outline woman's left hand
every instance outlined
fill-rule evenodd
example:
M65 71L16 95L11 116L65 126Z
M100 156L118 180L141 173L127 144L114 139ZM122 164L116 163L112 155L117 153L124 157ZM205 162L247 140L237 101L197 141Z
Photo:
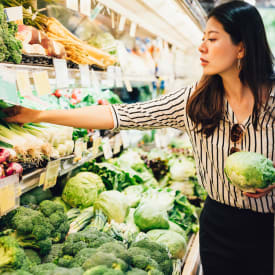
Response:
M255 198L259 198L264 196L270 192L271 190L275 188L275 183L272 183L274 184L267 187L268 188L260 189L255 189L256 193L243 192L243 194L247 196L248 197ZM273 164L274 168L275 166L275 161Z
M268 188L260 189L255 189L256 191L256 193L243 192L243 194L247 196L248 197L255 198L259 198L266 195L268 193L273 189L275 188L275 182L274 184L267 187Z

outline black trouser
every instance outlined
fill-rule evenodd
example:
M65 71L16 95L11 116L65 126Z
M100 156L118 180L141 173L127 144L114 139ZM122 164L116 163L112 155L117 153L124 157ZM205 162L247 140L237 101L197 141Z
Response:
M204 275L273 275L273 225L274 215L254 212L249 210L245 210L232 207L216 202L208 197L200 217L200 254Z

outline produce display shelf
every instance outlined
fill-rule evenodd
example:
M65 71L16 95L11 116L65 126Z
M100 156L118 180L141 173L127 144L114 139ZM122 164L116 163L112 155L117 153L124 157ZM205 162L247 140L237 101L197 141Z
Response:
M185 263L183 268L182 275L196 275L200 259L199 254L199 233L196 233L198 234L192 236L190 240L187 248L187 252L185 256Z
M21 194L25 193L38 186L39 184L40 176L45 170L45 168L39 168L34 171L23 176L20 182L20 184Z
M103 152L98 152L94 157L92 153L92 148L90 148L89 150L88 148L86 155L83 156L79 161L75 162L75 155L71 155L64 157L60 158L60 162L61 160L58 176L63 176L67 174L84 164L84 163L97 158L101 156L103 156ZM39 186L41 174L46 171L46 168L41 168L34 171L23 176L21 182L20 180L20 184L21 194L25 193ZM114 142L115 136L111 138L110 139L110 143L112 148L114 148Z
M139 75L130 75L124 74L119 77L114 74L110 75L108 72L104 71L94 71L94 72L96 76L99 81L110 80L110 77L115 83L115 79L120 78L121 82L126 80L132 82L144 82L142 83L152 82L157 80L157 77L153 76ZM43 71L47 71L49 75L49 78L55 79L55 69L54 67L50 67L38 65L15 64L12 63L0 63L0 67L5 68L16 71L27 71L32 72ZM76 68L69 68L68 66L68 72L70 76L70 79L80 79L80 70ZM165 77L160 77L163 79L170 79L174 76L163 76Z

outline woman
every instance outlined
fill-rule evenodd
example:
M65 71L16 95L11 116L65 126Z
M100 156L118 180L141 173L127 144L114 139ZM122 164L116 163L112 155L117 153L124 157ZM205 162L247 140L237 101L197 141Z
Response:
M243 193L228 183L224 173L224 162L229 154L241 150L261 153L275 162L275 131L275 99L273 57L268 45L262 20L255 7L240 1L235 1L218 6L210 13L201 45L199 49L204 73L202 78L197 85L182 89L149 102L108 106L95 106L73 110L39 111L22 108L6 109L7 114L11 116L7 121L20 123L33 122L45 122L92 129L131 129L144 129L172 127L184 130L188 133L193 146L199 180L209 195L200 219L200 254L205 275L243 274L272 275L273 247L273 211L272 207L275 201L274 185L255 194Z

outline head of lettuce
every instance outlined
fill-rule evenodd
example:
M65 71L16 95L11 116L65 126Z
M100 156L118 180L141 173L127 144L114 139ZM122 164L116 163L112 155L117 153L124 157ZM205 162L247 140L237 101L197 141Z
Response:
M252 152L238 152L231 155L226 159L225 166L224 170L229 182L240 189L245 192L255 193L257 191L254 189L260 189L265 188L274 183L275 183L275 169L271 160L260 154Z

